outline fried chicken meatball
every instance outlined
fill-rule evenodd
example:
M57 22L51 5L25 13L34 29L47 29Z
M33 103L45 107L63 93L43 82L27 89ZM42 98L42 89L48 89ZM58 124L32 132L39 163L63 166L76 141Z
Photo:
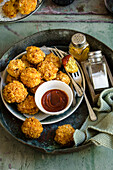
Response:
M6 1L2 8L3 11L7 17L12 18L16 17L18 11L16 7L15 8L15 3L14 3L10 1L7 2Z
M70 81L70 79L67 74L62 72L63 71L60 71L57 73L56 80L60 80L60 81L64 82L69 85Z
M56 76L58 69L52 62L44 61L45 62L41 62L37 67L38 70L41 74L42 78L43 78L47 81L51 80L56 78Z
M65 145L68 146L72 144L73 142L73 134L75 131L75 130L70 124L66 124L66 125L59 126L57 130L56 129L56 134L54 140L59 144L65 146Z
M33 46L28 47L26 48L27 54L27 59L30 63L35 64L37 64L44 60L45 54L40 48Z
M19 80L17 79L14 77L12 77L9 73L6 78L6 84L11 83L15 80Z
M62 63L64 67L67 72L74 73L78 71L78 67L76 63L76 61L73 57L72 55L68 55L66 56L62 59Z
M31 65L27 60L27 56L28 55L24 54L21 59L23 63L24 63L26 68L29 67L31 67Z
M5 100L9 103L16 103L14 102L19 103L25 100L25 99L28 94L27 90L26 89L22 83L18 81L12 81L14 82L10 83L4 87L3 92L3 96Z
M32 88L29 88L29 91L34 94L35 94L36 91L39 86L45 82L44 80L41 80L40 84Z
M30 88L37 86L39 83L40 85L41 80L40 73L34 68L29 67L27 68L21 73L20 78L24 85L25 85Z
M23 70L25 69L25 65L22 61L21 59L17 59L15 60L11 60L8 65L7 72L12 76L16 78L18 78Z
M41 124L38 119L37 119L33 117L31 118L26 118L26 119L22 125L21 128L22 132L27 136L25 137L32 138L39 138L43 130L43 128Z
M36 105L34 97L30 95L28 95L25 100L17 105L18 112L19 110L21 113L25 113L31 115L32 115L36 114L39 110L37 106Z
M51 53L47 55L46 54L45 61L51 62L58 68L62 67L61 66L61 63L59 57L58 57L52 53Z
M0 0L0 3L4 1L2 0Z
M18 8L20 13L24 15L27 14L31 13L33 11L36 9L37 1L38 0L19 0L19 3Z

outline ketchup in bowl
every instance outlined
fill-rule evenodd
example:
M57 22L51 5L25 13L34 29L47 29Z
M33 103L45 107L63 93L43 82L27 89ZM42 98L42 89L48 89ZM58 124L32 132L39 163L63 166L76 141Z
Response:
M66 108L68 102L68 98L67 94L63 91L58 89L53 89L51 90L50 90L43 94L45 95L42 96L41 103L42 105L45 110L51 112L57 112L62 110Z
M58 80L50 80L52 81L48 81L40 85L37 89L35 95L35 100L36 104L40 111L46 114L53 115L58 115L63 113L67 111L70 107L72 103L73 99L73 93L70 87L70 86L63 82Z

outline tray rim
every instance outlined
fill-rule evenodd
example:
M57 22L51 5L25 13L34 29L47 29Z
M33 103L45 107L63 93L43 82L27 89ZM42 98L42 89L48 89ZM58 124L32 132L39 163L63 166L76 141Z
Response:
M58 154L71 153L79 151L86 148L87 147L89 147L95 144L92 143L90 142L87 143L83 145L78 146L80 147L75 147L62 149L58 149L51 151L47 150L43 148L37 147L34 145L32 145L32 148L37 150L41 152L42 153L51 154L55 155L53 154ZM31 145L27 143L26 143L22 140L19 139L12 134L10 133L12 132L8 131L8 129L4 127L3 123L1 122L1 118L0 120L0 124L2 127L2 129L3 127L5 131L9 133L7 134L9 134L15 139L19 142L30 147L31 147Z
M43 30L30 35L18 41L12 45L5 51L0 59L0 62L6 53L8 53L12 48L13 50L13 46L15 46L21 42L26 40L31 37L33 37L38 34L41 33L45 32L58 31L72 31L76 33L79 32L79 33L83 33L85 35L90 37L94 39L105 46L113 53L113 50L108 46L101 41L94 37L86 33L79 31L71 29L52 29L48 30ZM1 68L0 72L1 72L5 69L2 70Z
M61 150L63 149L60 149L52 151L45 150L44 148L36 147L32 145L26 143L16 137L12 134L11 133L3 124L1 121L1 117L0 119L0 123L2 126L9 134L22 143L23 143L30 146L31 147L32 147L41 151L41 152L53 154L68 153L78 151L92 145L94 145L90 142L89 142L80 146L73 148L74 147L70 148L68 148ZM4 53L1 58L0 60L2 60L2 59L7 52L8 54L8 50L9 51L16 45L22 41L24 41L29 38L34 36L39 33L44 32L59 31L72 31L76 33L79 32L84 34L92 38L105 46L113 53L113 50L105 44L99 40L92 36L88 34L78 31L71 29L53 29L49 30L45 30L38 32L26 37L27 38L24 38L17 42L13 45L5 52Z

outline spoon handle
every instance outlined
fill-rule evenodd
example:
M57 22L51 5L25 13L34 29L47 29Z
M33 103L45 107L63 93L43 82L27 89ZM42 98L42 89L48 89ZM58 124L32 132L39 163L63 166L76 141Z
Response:
M84 91L83 94L84 92L84 97L88 108L89 114L89 116L92 121L96 121L97 119L97 117L92 108L86 95Z

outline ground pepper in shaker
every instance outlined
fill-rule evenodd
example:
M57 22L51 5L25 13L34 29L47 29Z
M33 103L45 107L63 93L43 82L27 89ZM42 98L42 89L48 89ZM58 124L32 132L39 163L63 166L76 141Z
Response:
M71 39L71 42L69 46L69 52L76 60L80 62L88 59L89 45L87 41L86 42L86 37L85 35L80 33L77 33L73 35Z
M92 85L93 83L94 90L98 90L106 88L110 87L109 86L108 78L107 76L106 65L104 61L103 60L103 56L100 50L98 51L90 52L88 53L89 59L88 57L89 64L88 68L89 72L89 75L91 79Z

